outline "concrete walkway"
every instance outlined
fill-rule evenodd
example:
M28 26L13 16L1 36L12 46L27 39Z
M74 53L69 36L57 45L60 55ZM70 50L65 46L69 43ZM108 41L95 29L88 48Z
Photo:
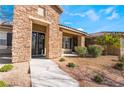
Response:
M78 87L79 85L80 84L66 73L59 68L58 65L51 61L52 60L46 59L32 59L30 63L31 74L32 86L33 87Z

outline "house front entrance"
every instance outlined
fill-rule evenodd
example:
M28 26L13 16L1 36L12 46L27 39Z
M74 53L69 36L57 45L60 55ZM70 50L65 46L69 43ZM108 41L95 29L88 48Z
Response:
M32 32L32 56L44 56L45 52L45 34L44 33L36 32Z

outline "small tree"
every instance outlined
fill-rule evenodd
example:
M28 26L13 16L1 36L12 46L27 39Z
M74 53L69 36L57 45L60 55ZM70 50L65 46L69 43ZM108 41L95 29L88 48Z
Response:
M109 47L113 47L117 48L120 47L120 35L118 34L103 34L105 35L95 38L98 40L96 40L98 44L102 45L106 51L106 54L108 54Z

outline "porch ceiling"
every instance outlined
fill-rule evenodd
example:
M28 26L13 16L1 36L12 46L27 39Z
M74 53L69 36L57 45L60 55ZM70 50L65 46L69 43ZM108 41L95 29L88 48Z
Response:
M60 30L64 33L62 34L66 34L72 36L82 36L82 34L74 32L69 30L63 29Z
M44 32L45 33L47 29L46 26L41 25L37 24L34 24L33 22L32 26L32 30L35 31Z

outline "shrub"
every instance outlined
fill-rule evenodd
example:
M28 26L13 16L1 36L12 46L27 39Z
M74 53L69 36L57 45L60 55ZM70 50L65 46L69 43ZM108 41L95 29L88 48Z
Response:
M85 47L84 47L79 46L75 47L75 52L80 56L86 56L87 52L87 48Z
M93 57L97 57L101 55L103 50L103 48L101 46L97 45L91 45L88 47L88 51L89 55L91 55Z
M5 83L7 82L2 81L0 81L0 87L6 87L9 86Z
M66 60L64 58L60 58L59 61L62 62Z
M4 66L0 68L0 72L6 72L10 71L13 67L13 65L7 64L9 65L4 65Z
M124 55L120 56L119 55L119 60L120 62L124 62Z
M124 70L124 64L122 63L116 63L114 66L114 68L120 70L120 71Z
M67 66L71 68L74 68L76 65L73 63L68 63L68 65Z
M99 84L103 82L103 78L104 79L102 75L98 75L94 76L93 80L97 83L99 83Z

